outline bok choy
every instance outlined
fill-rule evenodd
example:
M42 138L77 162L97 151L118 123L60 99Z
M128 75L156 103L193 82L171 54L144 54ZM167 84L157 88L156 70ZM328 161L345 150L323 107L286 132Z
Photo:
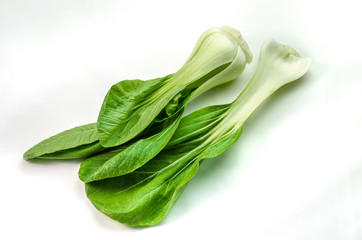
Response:
M101 151L107 148L121 145L127 155L132 151L144 151L144 159L133 164L129 159L124 160L123 153L116 161L120 165L130 165L126 171L123 167L122 174L135 169L154 156L166 145L180 122L186 103L208 90L219 85L236 79L244 70L246 63L250 62L252 58L249 48L237 30L229 27L211 28L202 34L189 58L178 72L163 77L146 81L138 80L128 80L122 81L112 86L105 98L99 114L97 123L93 123L73 128L46 139L28 150L24 155L25 159L41 158L50 159L66 159L83 158Z
M311 63L310 59L302 58L295 50L288 46L280 44L271 39L264 42L261 49L257 70L245 89L236 100L229 104L205 107L183 118L174 134L163 150L143 166L127 174L117 177L111 177L103 180L86 183L86 192L89 199L97 209L119 222L137 226L146 226L155 224L162 220L175 202L185 189L187 184L196 173L202 159L216 157L238 140L241 134L244 123L263 101L282 86L299 78L307 72ZM122 149L114 148L89 158L89 167L97 168L119 153ZM112 172L112 165L107 169Z
M123 81L114 85L110 90L105 98L98 118L97 125L98 136L101 144L106 147L111 147L120 145L127 142L135 137L150 125L154 121L161 121L172 116L178 111L190 100L213 87L235 79L239 76L245 67L245 64L251 60L251 54L244 40L243 41L239 32L229 27L210 29L203 34L197 44L193 52L181 69L174 74L170 75L165 78L149 81Z

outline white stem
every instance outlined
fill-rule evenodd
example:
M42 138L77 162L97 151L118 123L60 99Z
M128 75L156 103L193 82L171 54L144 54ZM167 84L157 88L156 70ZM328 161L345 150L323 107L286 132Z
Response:
M282 86L288 83L298 79L306 73L310 67L311 59L307 58L301 58L299 54L292 48L286 45L279 44L279 43L272 39L268 39L264 43L261 49L258 67L253 77L247 86L237 99L232 103L225 120L234 122L237 127L241 127L244 123L263 101L271 95Z
M223 27L221 28L213 28L208 30L201 36L190 57L178 72L175 73L171 81L172 85L184 87L196 81L222 66L226 64L231 64L227 68L215 75L211 76L198 91L198 95L218 85L236 79L241 74L245 67L245 65L251 61L252 55L245 41L238 31L230 27Z

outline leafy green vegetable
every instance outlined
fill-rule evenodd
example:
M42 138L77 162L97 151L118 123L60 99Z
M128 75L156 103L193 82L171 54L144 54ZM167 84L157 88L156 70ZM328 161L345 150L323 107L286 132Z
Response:
M102 152L97 155L86 158L82 163L79 172L79 178L85 182L89 182L123 175L131 172L140 167L152 158L163 149L176 129L183 113L184 106L188 101L210 88L216 79L218 83L223 82L231 77L230 72L237 72L244 69L245 65L246 57L240 47L242 41L239 39L237 44L232 44L228 43L228 47L237 45L239 57L234 59L234 61L226 66L218 67L184 89L168 102L165 108L164 114L159 115L156 119L157 125L163 126L161 131L147 138L144 138L125 148L121 145L122 151L118 151L118 154L108 159L98 155L107 154L109 152ZM111 127L120 132L115 136L110 138L116 141L133 131L138 132L138 125L148 122L141 116L149 117L153 121L152 111L159 106L168 94L174 95L173 91L177 91L177 87L173 87L157 98L154 105L139 108L131 106L140 102L141 107L150 102L153 95L156 91L152 91L156 86L160 86L160 83L169 83L173 75L170 75L163 81L156 79L155 83L150 83L151 88L144 87L137 81L135 86L133 81L126 83L124 81L114 85L108 94L105 101L111 101L112 106L111 111L115 111L118 116L107 120ZM199 47L208 44L214 47L217 45L219 49L226 46L224 34L213 38L211 43L206 42L211 40L205 39ZM200 49L197 54L202 55L206 54L210 55L209 60L216 61L211 54L210 47L203 54ZM125 119L126 124L122 128L117 127L117 122L122 119ZM106 118L110 116L116 116L101 111L100 116ZM213 29L213 36L220 33L218 28L216 34ZM135 97L130 97L133 93L137 93ZM189 59L186 64L192 63ZM248 54L249 60L251 59L250 53ZM197 87L201 82L202 86ZM209 84L206 87L202 84ZM191 74L188 70L186 74ZM119 112L120 108L124 111ZM136 109L132 114L129 113ZM117 101L118 98L122 100Z
M36 145L32 155L24 155L25 158L44 158L57 159L82 158L96 154L106 154L107 151L103 149L118 146L118 154L103 165L96 164L97 168L93 166L96 156L85 160L80 168L79 175L81 180L87 182L122 175L132 171L141 166L158 153L167 143L176 129L181 118L186 104L199 95L213 87L232 80L238 77L252 57L248 47L238 31L227 27L209 29L201 36L192 54L183 67L176 73L167 76L146 81L138 80L126 80L113 85L107 94L100 112L97 124L91 124L92 131L82 133L82 138L75 134L72 138L78 138L77 142L67 139L67 145L62 144L62 138L55 136L48 141L47 152L38 151L42 148L41 144ZM93 144L87 141L87 133L93 135L88 137L95 138ZM95 132L99 135L100 141L93 136ZM60 150L58 145L64 145ZM52 152L52 148L58 150Z
M221 153L236 142L241 135L242 127L245 122L260 104L275 91L284 85L299 78L307 72L311 63L310 59L302 59L295 50L288 46L282 45L273 40L267 40L262 47L258 67L252 79L244 90L235 101L230 104L207 107L197 111L183 118L171 139L163 150L146 164L132 172L122 176L86 183L86 192L89 199L97 209L120 222L137 226L146 226L158 223L167 213L184 190L187 184L196 173L202 159L214 157ZM109 152L105 155L101 155L95 161L104 162L118 152Z
M221 28L213 28L206 31L200 38L193 52L187 62L175 74L169 75L164 78L157 79L150 81L123 81L113 85L104 100L97 122L98 137L102 145L106 147L118 146L134 138L150 125L156 118L169 117L176 112L182 109L185 104L192 99L211 88L226 82L236 79L241 73L245 67L246 63L251 61L251 55L249 49L237 30L227 27Z

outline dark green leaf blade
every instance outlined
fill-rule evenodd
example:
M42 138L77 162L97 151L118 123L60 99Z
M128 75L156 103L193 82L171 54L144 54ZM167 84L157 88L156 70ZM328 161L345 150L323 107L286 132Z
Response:
M97 122L98 136L102 145L106 147L111 147L120 145L130 140L144 130L155 118L173 97L175 93L171 91L167 91L162 97L154 95L168 82L172 75L168 75L168 76L147 81L135 80L128 80L122 81L112 86L105 98Z
M194 141L195 147L203 139L208 136L211 129L222 119L222 115L228 110L230 104L226 104L220 105L209 106L198 110L193 112L187 116L183 117L177 129L171 139L167 145L168 149L176 145L177 146L185 142L189 145Z
M79 170L79 178L84 182L89 182L124 175L133 171L143 165L159 153L166 145L175 131L181 119L183 111L179 111L174 117L169 119L163 123L163 126L159 132L151 135L151 136L142 138L127 146L121 145L122 149L118 149L118 153L106 159L106 155L109 156L109 153L102 153L85 159L82 163Z
M73 128L62 132L58 134L44 140L34 146L24 153L24 159L38 158L44 155L53 153L64 150L75 148L84 145L90 144L98 141L96 123L92 123Z
M75 159L84 158L95 154L100 152L105 149L104 148L99 142L100 141L97 141L89 144L83 145L73 148L63 150L52 153L46 154L36 157L38 159L47 159L58 160Z
M140 168L126 175L94 182L86 183L86 192L89 199L97 209L114 219L118 221L129 225L142 226L152 225L158 223L167 213L186 187L186 185L196 173L198 169L200 161L207 157L213 157L219 154L234 143L240 137L241 129L223 128L226 131L220 133L216 139L210 139L211 134L217 129L222 122L224 115L227 111L229 105L220 105L205 108L195 112L182 119L179 127L166 147L155 157Z
M136 226L146 226L155 224L163 218L179 196L183 185L189 181L197 171L198 165L196 162L188 165L183 162L171 168L167 168L170 162L176 161L178 156L170 155L167 159L156 157L156 159L152 159L152 166L146 167L150 162L140 169L126 175L115 178L111 178L86 184L86 192L88 197L95 207L112 218L120 222Z

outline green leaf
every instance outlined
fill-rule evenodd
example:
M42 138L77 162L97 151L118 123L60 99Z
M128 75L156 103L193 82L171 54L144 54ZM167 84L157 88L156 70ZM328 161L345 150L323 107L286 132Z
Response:
M24 159L41 158L46 155L51 156L51 154L64 150L74 149L83 145L84 149L91 146L89 145L98 141L96 123L92 123L81 126L76 127L62 132L56 135L44 140L31 148L24 153Z
M167 115L167 116L171 116L176 112L179 107L180 101L181 100L183 96L182 97L182 93L178 93L165 107L165 111Z
M198 164L196 163L187 165L185 161L172 168L167 168L171 162L175 161L179 155L170 155L168 159L161 158L157 157L149 162L140 169L124 176L86 183L86 192L88 197L92 202L96 208L118 221L131 225L141 226L152 225L160 221L166 214L179 195L178 190L191 179L197 170Z
M198 110L184 117L181 121L177 129L171 139L167 145L168 148L173 148L171 147L177 146L185 142L189 145L193 142L195 146L202 140L207 137L211 133L209 132L222 118L223 114L225 114L229 107L229 103L224 105L219 105L209 106Z
M104 147L98 142L100 141L96 141L96 142L84 145L83 145L73 148L63 150L52 153L39 156L38 159L55 159L53 160L59 159L57 160L66 159L73 159L84 158L92 155L104 150Z
M159 132L147 135L131 144L125 144L110 150L112 152L110 153L106 151L85 159L80 166L79 177L83 182L89 182L124 175L133 171L143 165L159 153L166 145L175 131L181 119L183 111L179 111L178 114L164 122Z
M128 174L118 177L106 179L89 183L86 183L86 192L88 197L95 207L112 218L118 221L129 225L142 226L152 225L158 223L167 213L186 187L186 185L196 173L201 159L213 155L214 157L216 152L220 153L235 142L240 135L240 131L226 131L231 138L222 138L223 133L220 134L222 141L218 141L219 138L209 140L209 137L213 135L208 134L218 127L223 118L223 114L228 110L228 105L222 105L204 108L182 119L178 128L167 146L155 157L140 168ZM220 145L224 148L221 152Z
M120 145L130 140L135 137L147 127L163 109L174 96L176 94L171 91L166 92L166 94L160 98L158 95L159 91L167 82L172 75L168 75L168 76L147 81L135 80L130 80L122 81L112 86L105 98L98 118L97 126L99 139L102 145L106 147L111 147Z

